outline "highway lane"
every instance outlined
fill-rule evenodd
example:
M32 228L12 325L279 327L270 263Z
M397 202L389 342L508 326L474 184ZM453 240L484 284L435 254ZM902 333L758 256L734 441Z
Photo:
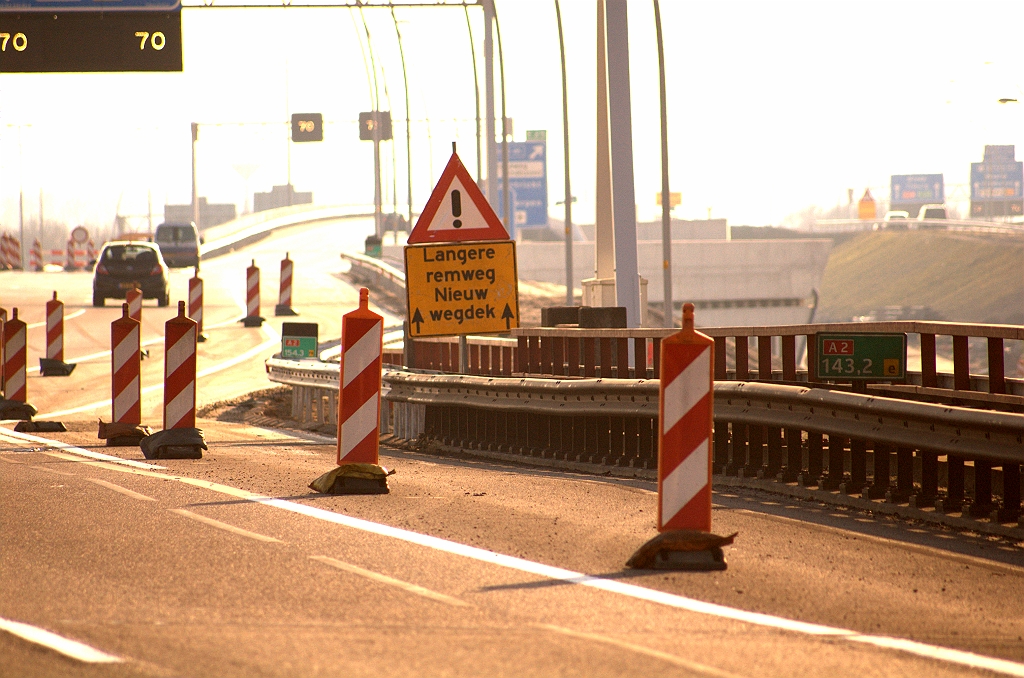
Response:
M0 466L5 494L0 520L15 538L0 560L2 581L14 583L0 598L0 617L33 623L128 660L133 670L148 675L502 675L966 675L963 654L937 661L938 646L1020 661L1024 575L1019 553L985 540L959 539L951 551L940 531L897 524L880 525L855 515L809 516L806 507L777 505L768 497L739 491L715 495L715 529L741 532L724 573L629 573L621 569L632 550L652 534L655 499L650 482L614 480L385 450L382 463L398 470L388 496L338 497L312 495L304 485L334 463L330 441L207 420L211 450L202 461L160 461L167 471L96 463L77 455L40 453L38 443L2 436ZM931 659L873 645L894 638L923 642ZM52 437L91 446L90 435L73 432ZM138 450L87 448L142 461ZM1010 675L1024 675L1024 664L992 665ZM782 631L788 619L822 626ZM700 600L725 606L697 614ZM773 615L758 624L747 612Z
M358 291L339 277L345 265L339 258L340 251L361 248L363 239L372 231L372 219L362 218L320 222L306 227L284 229L245 249L202 262L200 275L204 281L204 333L209 341L198 344L198 406L238 396L253 390L254 379L266 387L263 360L279 350L281 324L287 320L319 323L321 341L339 337L342 314L358 306ZM39 416L85 416L110 420L110 323L121 315L119 302L108 299L106 309L91 306L91 272L61 273L5 272L0 290L0 306L19 309L19 317L28 324L28 400L39 410ZM162 424L163 337L164 323L176 314L177 301L186 299L191 269L171 269L171 308L158 308L154 299L143 303L142 342L150 357L142 362L143 424L159 428ZM45 355L45 304L55 290L65 305L65 361L78 364L70 378L39 376L38 358ZM239 321L245 314L245 271L254 258L261 270L261 315L268 320L262 328L244 328ZM287 252L295 263L293 306L301 315L295 317L273 316L278 299L280 263ZM401 320L383 312L389 324L400 324Z
M965 675L973 659L956 654L942 658L941 647L1024 663L1024 618L1018 604L1024 589L1024 556L1016 545L733 489L715 493L715 531L741 532L724 573L632 573L621 570L630 553L654 533L655 498L650 484L384 450L383 464L398 469L387 497L321 497L305 485L333 465L333 441L204 420L211 451L200 461L160 462L170 470L92 464L79 454L45 454L42 443L0 432L0 520L5 546L0 552L0 619L33 624L125 659L122 663L86 665L0 631L0 650L18 675L579 675ZM274 351L273 332L240 327L244 269L254 257L263 270L263 309L276 329L277 265L286 250L296 262L295 307L335 335L357 292L338 278L338 233L360 244L365 233L343 230L347 223L284 231L248 249L203 263L211 341L200 345L200 370L216 370L199 379L199 402L210 402L267 386L261 360ZM44 413L90 406L109 388L109 357L84 361L70 378L30 378L30 398ZM72 357L105 350L115 309L88 308L88 277L82 275L81 314L68 321L82 328ZM171 313L146 303L144 337L157 342L146 366L147 423L159 428L162 321ZM49 438L142 462L139 449L97 447L95 416L109 416L109 404L60 416L73 430ZM52 292L49 275L11 296L7 281L40 274L5 274L1 304L42 305ZM30 332L30 362L43 349L39 328ZM988 663L1010 675L1024 675L1024 667ZM190 272L177 271L174 289L184 290ZM782 631L790 619L818 626Z

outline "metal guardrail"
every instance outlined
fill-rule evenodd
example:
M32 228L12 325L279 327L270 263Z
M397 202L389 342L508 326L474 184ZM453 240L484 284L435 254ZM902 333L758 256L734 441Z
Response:
M817 220L807 232L814 234L827 233L842 233L881 230L942 230L981 233L994 233L1024 235L1024 225L1007 222L999 222L976 220L932 219L920 219L913 218L888 221L881 219L829 219Z
M740 382L715 383L714 469L717 474L759 478L917 506L938 506L943 510L1004 522L1015 522L1021 517L1020 464L1024 462L1024 414L984 411L792 385ZM383 373L386 407L382 409L382 434L391 430L396 438L414 441L423 436L453 447L634 469L657 468L658 380L509 378L417 373L387 369ZM271 381L293 385L293 416L307 424L336 425L338 365L270 359L266 364Z

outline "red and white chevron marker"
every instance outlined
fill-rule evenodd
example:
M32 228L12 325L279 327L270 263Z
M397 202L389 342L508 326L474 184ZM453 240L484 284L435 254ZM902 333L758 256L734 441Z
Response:
M54 290L52 299L46 303L46 358L52 360L63 361L64 355L64 303L56 298L58 293Z
M203 280L198 277L198 268L196 268L194 275L189 281L188 316L197 323L197 341L201 342L207 340L203 333Z
M291 309L293 278L293 263L287 252L285 258L281 261L280 274L279 301L275 309L275 315L298 315Z
M342 348L340 369L341 379L339 395L338 434L338 464L353 463L378 464L380 402L381 398L381 373L383 330L383 318L368 309L368 288L360 288L359 309L346 313L342 319Z
M661 532L686 529L711 532L711 454L713 415L713 361L714 340L694 330L694 305L684 304L682 331L663 339L661 346L659 423L659 505L658 528Z
M5 353L4 328L8 318L7 310L0 306L0 395L4 394L5 384L5 371L4 367L5 361L4 359Z
M26 349L27 328L25 323L18 319L18 308L13 308L11 318L4 323L3 332L3 347L4 397L8 400L27 402L26 373L27 354Z
M180 428L195 428L195 411L196 395L195 391L196 371L196 322L185 315L185 301L178 301L178 315L165 323L165 358L163 424L163 429Z
M34 271L38 272L43 270L42 250L42 246L39 239L35 239L30 252L30 269Z
M129 315L128 303L122 305L123 316L111 323L112 378L112 422L136 425L141 424L141 387L140 383L141 353L140 323Z
M126 300L128 305L130 317L141 323L142 319L142 310L143 294L142 289L134 288L126 292Z
M242 320L246 327L262 325L262 319L260 316L260 269L255 265L255 261L253 258L251 266L246 269L246 317Z

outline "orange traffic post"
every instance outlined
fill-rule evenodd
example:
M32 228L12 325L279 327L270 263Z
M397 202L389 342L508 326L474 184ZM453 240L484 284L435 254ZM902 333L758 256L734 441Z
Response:
M182 458L199 459L207 446L201 430L196 428L196 377L197 323L186 315L186 301L178 301L178 315L165 322L164 386L163 409L163 430L142 439L140 445L146 458L153 459L168 458Z
M338 421L337 468L314 481L310 487L324 493L345 494L388 494L387 476L391 473L379 465L379 432L381 397L381 381L383 338L383 318L368 308L369 289L360 288L359 308L344 315L342 319L342 346L338 406Z
M126 296L126 300L128 304L129 312L130 316L141 324L142 320L142 310L143 294L142 290L137 287L127 291Z
M287 252L285 258L281 261L280 274L279 299L278 303L275 309L275 316L293 316L298 315L291 307L292 298L293 276L293 263Z
M721 546L732 542L735 535L720 537L711 534L711 497L714 385L714 339L694 330L694 304L686 303L683 309L683 327L681 331L662 340L660 352L658 502L657 528L661 534L640 548L626 565L636 568L703 570L726 569Z
M2 363L4 398L0 399L0 420L14 420L31 421L37 410L27 402L26 375L27 354L26 350L27 328L26 324L18 318L18 308L13 308L11 318L2 323L2 332L0 332L0 343L2 343Z
M260 270L256 265L253 258L251 266L246 269L246 315L242 321L245 327L257 327L261 326L264 319L260 315Z
M57 297L57 292L54 290L52 299L46 302L46 358L40 358L40 372L42 376L69 376L76 366L64 362L64 304Z
M99 437L107 441L107 446L136 446L149 432L148 428L141 426L141 334L140 323L130 316L128 304L122 303L122 316L111 323L111 401L112 423L99 422Z
M198 275L198 267L196 267L194 275L189 281L188 316L194 320L197 324L197 342L205 342L207 338L203 333L203 281Z

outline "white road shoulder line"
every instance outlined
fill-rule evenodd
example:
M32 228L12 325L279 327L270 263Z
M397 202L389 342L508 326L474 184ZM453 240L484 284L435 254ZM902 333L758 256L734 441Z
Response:
M455 606L468 607L468 603L458 599L420 586L371 571L325 556L310 556L311 559L350 573L369 579L376 582L396 587L423 597Z
M254 494L247 491L217 483L151 471L110 465L111 470L148 476L161 479L172 479L220 493L370 533L392 538L479 561L563 582L585 586L612 593L706 615L813 636L828 637L895 650L938 661L1024 678L1024 664L963 651L897 638L861 634L855 631L794 620L727 607L618 581L571 571L446 540L286 500Z
M150 501L155 501L157 500L146 495L135 492L129 489L113 483L97 478L84 478L88 481L137 500Z
M719 669L687 660L674 655L599 634L578 631L548 624L536 624L536 628L557 633L574 638L603 643L648 656L682 667L699 674L719 678L744 678L736 674L730 673Z
M116 656L105 653L92 647L45 630L28 624L11 620L0 618L0 629L28 641L48 648L69 657L85 663L117 663L125 661Z
M185 509L168 509L172 512L222 530L241 536L269 543L282 543L278 539L250 531L204 516L191 512Z
M61 442L17 432L0 427L0 439L15 443L24 442L38 443L52 448L59 449L92 459L139 468L164 470L166 467L130 460L126 460L119 457L91 451Z

